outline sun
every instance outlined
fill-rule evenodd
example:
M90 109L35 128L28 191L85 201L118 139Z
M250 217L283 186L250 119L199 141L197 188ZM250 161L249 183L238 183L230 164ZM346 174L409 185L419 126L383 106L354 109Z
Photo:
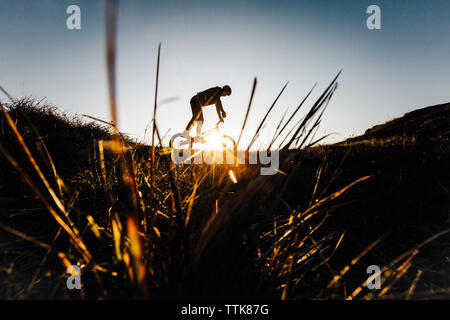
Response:
M205 137L205 142L203 146L203 149L206 150L223 150L223 144L221 135L217 132L214 132Z

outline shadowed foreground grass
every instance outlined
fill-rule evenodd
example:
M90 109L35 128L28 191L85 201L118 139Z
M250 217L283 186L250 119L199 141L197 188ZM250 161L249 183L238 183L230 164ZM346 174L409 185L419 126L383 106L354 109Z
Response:
M260 176L258 166L198 165L173 166L166 148L151 148L110 132L109 124L99 125L68 117L45 105L40 107L30 98L9 103L1 117L0 200L1 259L0 296L7 299L128 298L262 298L283 299L404 298L449 297L449 238L444 225L448 218L449 198L449 105L437 106L394 121L370 130L364 136L329 146L292 148L293 144L307 146L312 138L307 134L315 127L326 100L313 105L310 121L300 124L305 129L297 131L305 141L290 139L291 147L281 152L281 173L274 176ZM375 263L383 268L382 290L372 291L365 289L366 267ZM82 272L82 290L66 290L66 267L70 264L80 265ZM230 169L238 182L230 180Z

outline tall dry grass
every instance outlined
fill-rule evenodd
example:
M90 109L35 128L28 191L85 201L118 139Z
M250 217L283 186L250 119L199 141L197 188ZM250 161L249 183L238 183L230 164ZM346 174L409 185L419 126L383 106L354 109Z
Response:
M158 106L157 99L162 45L158 46L155 94L152 124L152 145L148 148L128 139L119 131L116 80L116 44L118 1L106 1L106 61L111 121L101 121L111 131L107 138L97 140L90 151L88 170L79 173L71 185L65 182L44 143L46 161L51 164L51 169L45 173L10 114L23 102L13 100L7 108L0 102L0 108L8 130L25 156L26 163L19 163L6 147L0 144L0 151L31 191L42 203L54 221L57 231L53 243L47 244L10 226L0 225L4 231L44 248L46 252L29 285L16 297L25 298L42 276L41 270L46 260L53 256L59 258L63 267L73 264L81 265L83 274L91 275L95 281L84 285L81 297L104 298L124 297L135 298L234 298L238 297L287 299L294 298L326 298L341 288L347 271L380 242L381 238L365 249L342 270L336 272L329 263L345 235L320 232L322 226L337 207L341 206L339 199L353 187L371 178L364 176L335 191L317 190L324 166L319 168L311 200L292 207L285 200L302 167L304 151L324 139L315 137L323 115L338 86L340 71L312 105L301 120L294 124L296 116L311 94L315 84L285 122L282 116L268 150L281 150L281 174L261 177L258 166L238 165L174 165L162 144L157 122ZM383 269L385 288L376 294L367 292L365 298L387 297L391 287L410 267L418 247L395 260ZM248 152L256 140L269 114L286 88L286 84L270 106L247 147L242 148ZM306 294L311 277L319 271L328 275L328 282ZM241 132L237 141L238 147L245 130L257 84L255 78ZM363 283L342 297L350 299L358 298L365 288ZM54 242L64 235L71 244L62 250ZM80 195L87 195L90 206L81 203ZM408 298L413 294L416 280L409 289ZM99 197L103 206L97 209Z

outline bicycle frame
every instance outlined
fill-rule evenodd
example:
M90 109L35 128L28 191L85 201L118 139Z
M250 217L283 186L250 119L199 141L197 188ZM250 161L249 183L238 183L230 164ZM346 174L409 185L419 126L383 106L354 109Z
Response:
M226 135L222 135L220 132L219 125L221 122L220 120L215 126L215 127L195 137L188 136L188 137L180 133L173 136L170 141L170 147L173 148L173 143L176 138L180 138L180 137L185 139L185 141L180 142L179 146L184 146L189 145L189 149L192 149L193 144L196 143L200 143L202 144L206 142L204 142L204 138L210 135L214 132L218 132L222 139L223 140L227 140L232 143L233 147L233 153L236 158L237 152L237 148L235 140L230 136ZM200 142L196 141L196 140L200 138Z
M214 132L218 132L220 135L219 125L221 122L220 120L215 126L215 127L207 131L202 133L198 136L192 137L187 138L186 141L180 143L181 146L188 145L191 149L193 144L199 142L195 140L201 139L200 140L203 145L204 141L204 138L210 135Z

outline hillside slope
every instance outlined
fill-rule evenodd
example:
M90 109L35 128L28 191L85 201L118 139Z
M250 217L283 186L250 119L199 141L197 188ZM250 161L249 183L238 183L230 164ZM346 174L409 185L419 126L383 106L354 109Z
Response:
M282 198L282 204L276 211L286 215L286 207L297 208L300 213L321 196L336 191L362 177L372 176L341 197L319 234L323 236L343 236L338 249L326 266L337 273L381 235L385 235L383 242L360 260L359 266L353 267L346 276L347 283L356 286L366 278L365 268L373 263L383 266L399 255L448 226L450 202L450 103L412 111L402 117L371 128L363 135L337 144L317 147L302 151L289 151L281 154L282 171L288 172L300 161L300 169L288 183ZM10 113L28 145L47 175L52 176L52 166L48 163L42 143L47 147L57 170L71 191L64 201L70 205L77 204L73 214L78 221L83 221L85 212L91 214L100 225L108 225L108 205L101 180L98 150L98 141L112 139L107 128L66 117L46 107L35 108L32 101L23 101L10 109ZM20 177L10 166L4 157L0 155L0 212L0 224L11 226L46 243L50 243L56 231L56 225L41 204L20 181ZM0 262L0 297L11 297L28 285L42 258L42 252L27 248L27 243L13 235L2 232L0 240L5 246ZM419 268L425 271L417 290L441 289L450 286L450 236L447 234L421 250L416 264L405 277L406 281L398 285L408 287ZM1 143L27 170L27 160L1 115L0 127ZM298 297L317 296L329 279L329 269L324 273L318 272L304 277L307 288L296 293ZM209 214L216 195L200 189L201 199L197 201L192 214L193 224L201 225ZM258 201L245 203L251 214L261 211L262 205L272 205L275 199L263 191L254 194ZM109 258L111 246L98 241L87 231L86 236L92 245L92 250L105 260ZM170 207L171 193L166 178L162 177L156 191L161 193L161 206ZM53 282L43 279L30 297L51 297ZM233 201L234 194L244 194L248 184L242 175L227 197ZM137 182L145 185L146 168L139 167L142 179ZM58 242L57 248L63 250L68 246L67 242ZM180 183L181 188L191 183L186 179ZM219 251L218 259L230 258ZM113 168L113 157L107 166ZM143 160L138 166L149 166ZM56 180L51 183L57 191ZM340 292L335 295L340 298L344 293ZM142 153L146 153L149 149L144 147ZM59 264L52 260L52 267ZM294 161L283 161L289 157ZM264 182L272 181L269 176ZM59 287L64 297L64 289Z
M384 265L407 249L412 248L426 239L450 226L450 103L420 109L410 112L401 117L367 130L365 134L333 145L314 148L306 155L304 178L300 181L308 181L308 171L317 170L325 158L326 169L319 187L334 190L363 176L372 175L368 182L358 186L342 199L349 204L335 212L329 230L338 230L346 234L343 241L343 257L353 251L354 256L361 250L385 233L386 239L366 259L368 265L374 263ZM416 269L410 271L409 280L413 279L418 269L424 270L420 290L426 290L450 286L450 236L447 234L422 249L416 260ZM295 188L302 190L308 194L304 186L297 185Z
M406 113L404 116L392 120L380 125L377 125L367 130L363 135L345 140L343 143L352 143L371 140L386 140L394 138L404 138L415 139L419 142L426 142L438 140L450 139L450 103L437 105L423 108Z

